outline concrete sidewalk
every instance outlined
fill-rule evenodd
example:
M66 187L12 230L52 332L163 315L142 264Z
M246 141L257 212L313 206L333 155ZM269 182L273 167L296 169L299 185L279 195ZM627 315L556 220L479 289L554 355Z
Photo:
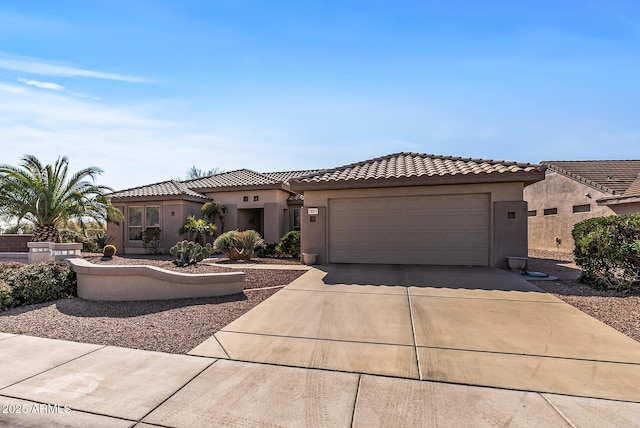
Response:
M408 426L637 426L640 419L640 344L507 273L491 269L441 268L405 266L323 266L312 270L225 328L186 356L62 341L0 333L0 411L0 426L314 426Z

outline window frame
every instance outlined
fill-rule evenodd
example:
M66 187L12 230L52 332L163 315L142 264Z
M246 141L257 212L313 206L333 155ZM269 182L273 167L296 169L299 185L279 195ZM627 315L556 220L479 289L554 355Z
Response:
M294 207L293 209L293 213L292 230L296 231L300 231L301 229L301 208L299 207ZM296 223L296 219L297 221L297 226Z
M154 228L155 229L161 229L161 205L132 205L127 207L127 238L128 242L135 242L139 243L143 241L142 234L148 229ZM152 225L148 225L148 217L147 213L149 209L157 209L158 220L156 224ZM140 210L140 225L132 226L131 223L131 211L136 208ZM140 229L140 239L132 239L132 229Z

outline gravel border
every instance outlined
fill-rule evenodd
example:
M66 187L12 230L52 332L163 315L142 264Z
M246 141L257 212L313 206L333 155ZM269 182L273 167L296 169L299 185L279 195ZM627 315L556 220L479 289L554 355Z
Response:
M79 298L65 299L13 309L0 313L0 331L5 332L104 345L109 345L174 353L186 353L222 328L277 292L280 288L303 274L303 270L245 269L247 283L245 293L222 297L138 302L101 302L89 301ZM578 282L580 270L566 254L536 251L529 251L529 270L543 272L558 277L558 281L531 281L531 283L640 342L640 295L596 290ZM157 256L151 260L143 257L115 257L111 260L98 260L97 263L125 264L151 263L165 268L178 269L164 256ZM201 264L187 269L199 273L233 271L238 269L217 265Z
M640 342L640 294L627 294L610 290L596 290L584 284L578 282L581 272L580 268L574 263L571 255L551 252L530 250L528 270L546 273L558 277L558 281L529 281L534 285L552 294L582 311L634 339Z
M15 308L0 313L0 331L4 332L80 342L182 354L190 351L225 326L277 292L283 287L306 272L302 270L245 269L246 284L244 293L221 297L127 302L98 302L78 298L62 299L46 303ZM151 259L136 257L114 257L110 260L96 260L99 264L149 264L194 273L238 271L234 268L201 264L187 268L178 268L161 256ZM87 256L88 261L102 258L99 256Z

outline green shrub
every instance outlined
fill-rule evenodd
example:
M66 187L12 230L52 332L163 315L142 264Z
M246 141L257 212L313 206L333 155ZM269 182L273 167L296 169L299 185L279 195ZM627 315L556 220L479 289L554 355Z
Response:
M214 251L222 253L232 260L248 260L252 258L256 248L262 246L264 242L259 233L254 230L248 230L240 232L237 230L232 231L221 234L214 242Z
M300 231L290 231L283 236L280 241L277 247L277 251L282 254L289 255L297 258L300 254Z
M640 279L640 214L592 218L578 223L574 226L572 233L575 243L574 257L576 263L583 270L581 281L596 287L605 288L625 289L630 291L637 286Z
M113 257L116 253L117 252L117 248L113 245L106 245L103 249L103 253L104 257Z
M258 257L273 257L278 255L277 246L278 245L273 243L271 244L267 244L263 246L264 247L258 249L257 254Z
M12 289L7 283L0 279L0 311L7 309L13 306L13 300L14 302L13 296Z
M68 264L63 262L45 262L30 265L26 265L21 268L8 270L0 274L0 280L4 281L11 289L12 306L20 306L41 303L65 297L75 296L77 292L77 285L75 273L70 268Z

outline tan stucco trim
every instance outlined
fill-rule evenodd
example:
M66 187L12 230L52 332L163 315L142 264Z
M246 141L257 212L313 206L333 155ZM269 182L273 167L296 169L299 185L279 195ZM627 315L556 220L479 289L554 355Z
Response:
M72 269L77 274L78 290L78 296L87 300L120 301L161 300L182 298L211 297L242 293L244 288L245 272L232 272L201 274L189 274L165 270L154 266L136 265L98 265L90 263L83 259L69 259Z

